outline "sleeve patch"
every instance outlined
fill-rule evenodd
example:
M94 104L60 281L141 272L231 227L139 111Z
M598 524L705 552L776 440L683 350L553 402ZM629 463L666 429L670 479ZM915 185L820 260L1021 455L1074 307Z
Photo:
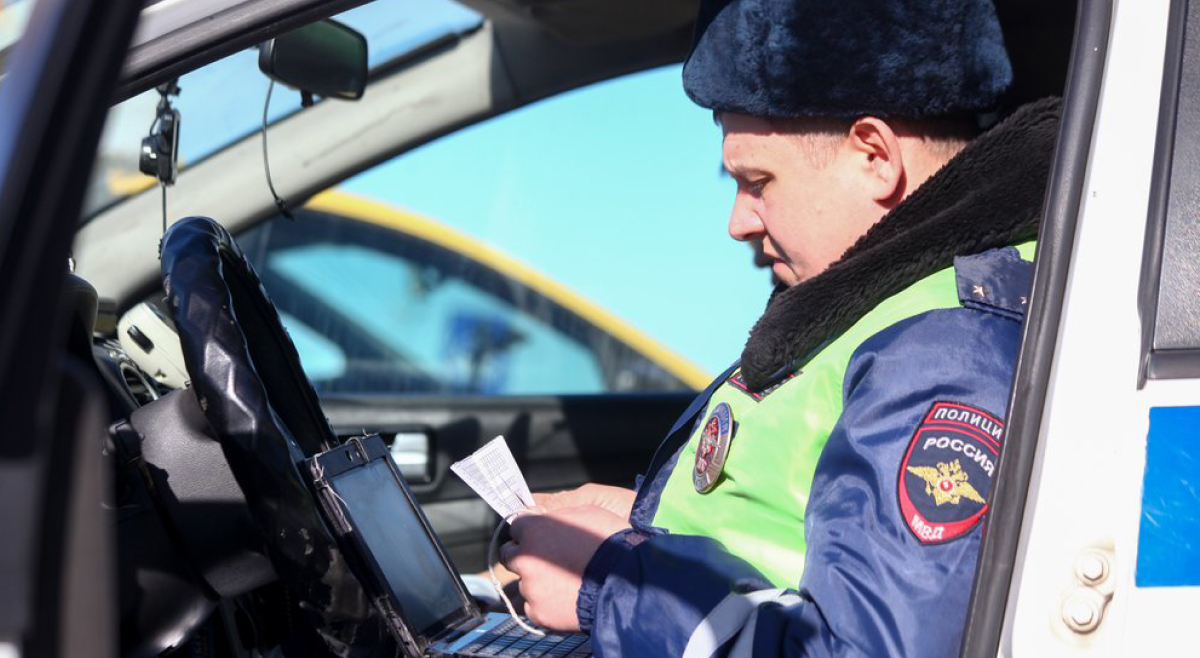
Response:
M971 530L986 513L988 496L994 477L1003 436L1003 422L991 414L970 406L947 402L935 402L915 431L900 466L898 477L898 494L900 510L909 529L922 544L937 544L954 540Z

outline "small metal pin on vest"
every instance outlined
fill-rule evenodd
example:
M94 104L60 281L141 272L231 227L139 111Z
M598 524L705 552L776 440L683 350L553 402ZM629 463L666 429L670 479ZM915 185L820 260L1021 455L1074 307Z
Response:
M980 298L985 298L987 295L987 291L985 287L981 285L975 285L972 290L973 294Z

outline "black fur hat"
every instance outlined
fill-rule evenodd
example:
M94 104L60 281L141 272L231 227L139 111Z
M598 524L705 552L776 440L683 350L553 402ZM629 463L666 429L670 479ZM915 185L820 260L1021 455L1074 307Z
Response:
M683 70L684 90L699 106L763 117L831 116L848 117L867 114L913 118L985 112L996 108L1013 75L992 0L701 0L695 42Z

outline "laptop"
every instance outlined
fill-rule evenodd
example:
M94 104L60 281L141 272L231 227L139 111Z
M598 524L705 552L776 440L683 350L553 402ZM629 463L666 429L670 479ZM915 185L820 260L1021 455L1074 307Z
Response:
M497 656L507 658L586 658L592 655L587 634L533 634L521 628L508 614L480 612L391 458L385 442L377 435L349 439L344 445L311 458L305 462L324 515L337 534L347 558L407 658Z

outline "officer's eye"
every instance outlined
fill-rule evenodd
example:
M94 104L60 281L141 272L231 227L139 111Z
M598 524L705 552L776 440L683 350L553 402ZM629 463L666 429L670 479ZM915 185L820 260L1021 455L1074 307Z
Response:
M755 196L761 196L761 195L770 179L768 178L761 178L757 179L744 181L743 189L747 192Z
M756 197L761 195L772 178L770 173L757 168L736 165L727 169L736 182L739 193L746 193Z

